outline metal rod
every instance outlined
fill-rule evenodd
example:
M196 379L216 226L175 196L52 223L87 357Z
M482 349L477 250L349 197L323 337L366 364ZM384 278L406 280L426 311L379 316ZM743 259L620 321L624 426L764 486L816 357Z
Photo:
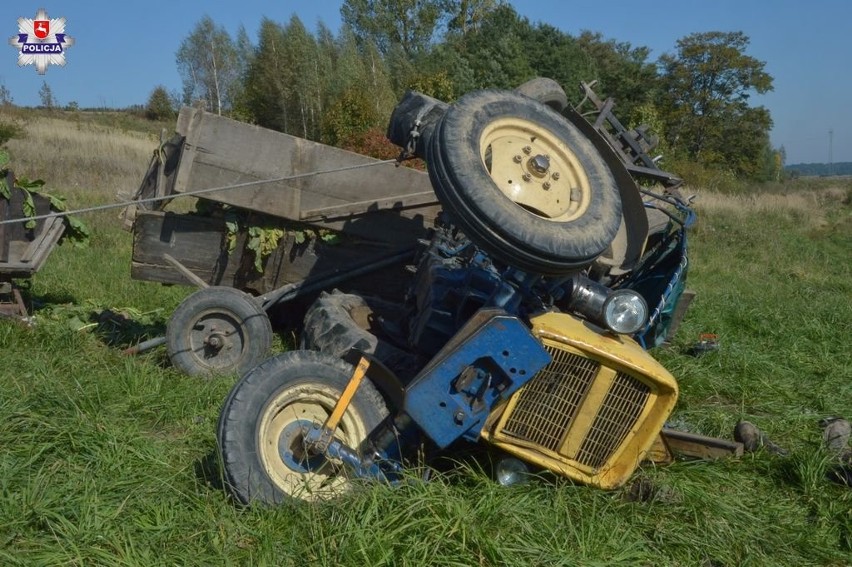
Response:
M317 171L282 177L209 188L188 192L121 202L78 209L15 219L0 220L0 225L34 221L51 218L62 217L84 213L127 207L127 206L171 200L177 198L204 195L210 193L238 189L251 186L291 180L295 180L318 175L341 172L395 163L396 160L392 159L343 167L334 169Z
M128 348L122 351L122 355L129 356L136 355L166 343L166 337L157 337L142 342L137 345Z
M306 280L296 283L289 284L259 298L263 309L267 310L279 303L291 300L313 291L335 285L345 280L360 276L394 264L402 262L413 257L415 249L411 248L392 256L357 268L318 279L312 282Z
M348 408L370 365L370 360L362 355L350 379L332 411L321 428L319 438L315 443L314 448L317 452L322 453L326 450L344 414Z

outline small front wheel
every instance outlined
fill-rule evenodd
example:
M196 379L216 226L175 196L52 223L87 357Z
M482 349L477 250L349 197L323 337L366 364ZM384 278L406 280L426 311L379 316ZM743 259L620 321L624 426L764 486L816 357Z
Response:
M268 354L272 340L271 324L265 312L251 296L234 288L214 286L197 291L184 300L174 312L167 325L167 347L170 359L174 366L189 375L211 376L246 372L261 362Z
M333 497L345 491L352 484L343 465L311 452L304 446L303 431L315 424L322 424L330 414L351 376L354 368L339 359L313 351L291 351L269 359L246 374L232 389L224 404L217 427L217 437L226 485L230 493L243 505L255 502L278 504L288 497L309 501ZM363 380L335 432L335 437L347 446L357 449L372 431L389 415L383 399L369 380Z

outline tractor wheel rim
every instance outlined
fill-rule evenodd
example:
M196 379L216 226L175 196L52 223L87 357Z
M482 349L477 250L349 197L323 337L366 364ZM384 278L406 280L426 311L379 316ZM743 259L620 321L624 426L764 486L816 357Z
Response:
M503 118L490 123L483 131L480 138L480 157L485 168L501 193L513 202L537 217L554 222L565 222L577 219L585 213L591 199L591 189L587 172L576 155L562 140L546 129L532 122L516 118Z
M346 489L348 480L340 463L330 461L320 455L310 455L304 448L298 446L304 431L316 424L322 424L331 414L340 392L319 383L308 383L287 388L278 393L267 405L259 420L258 435L259 457L265 471L277 486L286 494L306 500L313 500L338 494ZM356 449L367 433L362 421L350 407L344 415L335 433L335 438Z

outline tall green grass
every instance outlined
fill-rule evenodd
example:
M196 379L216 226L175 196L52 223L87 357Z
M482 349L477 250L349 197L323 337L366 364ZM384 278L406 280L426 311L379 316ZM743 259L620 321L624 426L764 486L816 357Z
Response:
M129 280L131 237L109 211L91 217L95 235L88 250L60 246L25 291L36 322L32 328L0 319L0 564L5 565L631 565L852 565L852 491L825 479L834 462L822 449L818 419L831 415L852 416L852 387L849 350L852 302L849 254L852 238L848 191L842 188L784 195L753 195L739 199L706 193L699 196L699 223L692 232L690 286L699 294L673 346L655 353L679 380L682 394L673 418L678 426L699 433L729 437L737 420L748 418L791 453L785 458L763 452L720 462L681 461L665 467L643 466L634 478L654 488L638 501L630 485L608 493L546 476L509 489L498 487L473 465L424 483L416 479L397 489L368 484L337 501L246 509L236 508L221 488L213 435L219 408L235 378L206 381L183 376L170 368L162 350L128 359L121 348L162 331L171 312L190 289ZM721 349L696 358L686 353L701 333L717 333ZM104 200L113 188L101 185L92 190ZM140 172L150 152L138 151ZM57 182L58 191L75 189Z

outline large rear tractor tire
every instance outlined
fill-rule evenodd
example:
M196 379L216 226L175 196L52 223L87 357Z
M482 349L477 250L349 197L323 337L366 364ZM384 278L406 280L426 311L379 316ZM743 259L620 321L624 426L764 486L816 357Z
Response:
M371 332L370 327L375 324L372 319L383 314L390 316L394 319L400 314L400 306L374 298L366 298L353 294L346 294L334 289L332 293L323 292L309 309L305 318L302 336L302 345L305 349L319 351L337 358L343 358L352 348L373 355L400 377L413 377L419 367L416 356L392 344L386 339ZM404 332L400 328L399 335Z
M621 199L613 174L591 142L574 126L550 108L535 100L514 92L485 90L468 93L450 107L436 127L427 146L426 160L431 181L437 195L454 222L477 245L500 261L531 273L558 275L573 273L589 265L609 246L616 234L621 220Z
M217 435L226 486L230 493L241 503L279 504L287 498L310 501L338 496L352 485L344 465L308 452L302 443L304 427L323 423L330 414L351 376L353 368L341 360L313 351L291 351L269 359L249 372L234 386L225 402L218 421ZM383 399L369 380L365 379L360 385L334 436L348 446L357 449L365 439L389 415Z

